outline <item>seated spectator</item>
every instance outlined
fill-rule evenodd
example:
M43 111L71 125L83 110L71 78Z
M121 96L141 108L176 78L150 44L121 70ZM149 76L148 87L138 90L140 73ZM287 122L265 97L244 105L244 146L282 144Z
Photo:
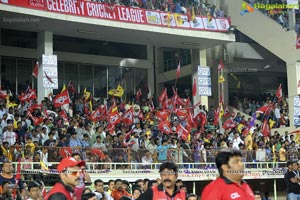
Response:
M132 195L127 192L128 191L123 190L122 183L123 183L121 179L116 179L115 182L115 187L116 189L112 191L111 195L114 200L120 200L122 196L123 197L124 196L131 197Z
M40 185L39 183L35 181L32 181L28 183L28 199L26 200L38 200L40 197L41 192L40 189Z

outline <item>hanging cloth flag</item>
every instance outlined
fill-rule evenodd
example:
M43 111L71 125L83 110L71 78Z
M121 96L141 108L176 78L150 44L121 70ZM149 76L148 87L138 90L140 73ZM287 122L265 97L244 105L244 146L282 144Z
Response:
M282 90L281 83L278 88L276 94L277 99L278 97L278 101L281 101L282 99Z
M225 79L221 74L218 79L218 83L222 83L225 82Z
M36 78L38 78L38 73L39 63L40 62L36 61L33 69L32 75Z
M297 33L296 42L296 49L300 49L300 35L298 34Z
M223 60L220 60L218 66L218 71L220 71L224 69L224 65L222 61Z
M197 94L197 90L196 79L194 78L193 86L192 91L192 96L196 96Z

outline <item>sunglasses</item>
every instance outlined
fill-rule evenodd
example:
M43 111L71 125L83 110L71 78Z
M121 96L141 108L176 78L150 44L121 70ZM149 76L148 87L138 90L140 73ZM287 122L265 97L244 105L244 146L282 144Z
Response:
M79 173L79 175L83 173L83 170L65 170L64 172L65 174L69 174L73 176L77 176Z

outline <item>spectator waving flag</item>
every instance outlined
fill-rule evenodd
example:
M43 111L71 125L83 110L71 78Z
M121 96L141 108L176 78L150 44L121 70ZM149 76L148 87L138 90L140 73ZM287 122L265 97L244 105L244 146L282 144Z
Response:
M59 114L65 122L68 122L69 121L68 116L65 110L63 108L59 113Z
M227 129L236 128L237 126L237 124L231 119L227 119L224 123L222 127L222 128Z
M55 96L54 101L54 107L56 108L62 106L66 104L69 104L71 101L67 90L66 90L61 93Z
M282 90L281 83L278 88L276 94L277 99L278 97L278 101L281 101L282 99Z
M7 97L8 96L6 91L0 89L0 99L6 99Z

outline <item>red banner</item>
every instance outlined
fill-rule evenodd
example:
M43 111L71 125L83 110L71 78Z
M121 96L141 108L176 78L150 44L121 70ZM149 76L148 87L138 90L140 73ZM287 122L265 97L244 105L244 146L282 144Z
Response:
M95 18L125 22L130 23L150 25L161 26L175 28L180 28L196 30L202 30L222 32L228 32L230 25L230 21L226 18L220 18L208 20L206 16L203 17L197 16L190 22L187 15L174 13L169 13L160 11L152 10L148 10L137 8L121 6L111 5L95 2L91 2L80 0L67 0L69 1L55 0L0 0L0 3L29 8L64 14L68 14L78 16Z

